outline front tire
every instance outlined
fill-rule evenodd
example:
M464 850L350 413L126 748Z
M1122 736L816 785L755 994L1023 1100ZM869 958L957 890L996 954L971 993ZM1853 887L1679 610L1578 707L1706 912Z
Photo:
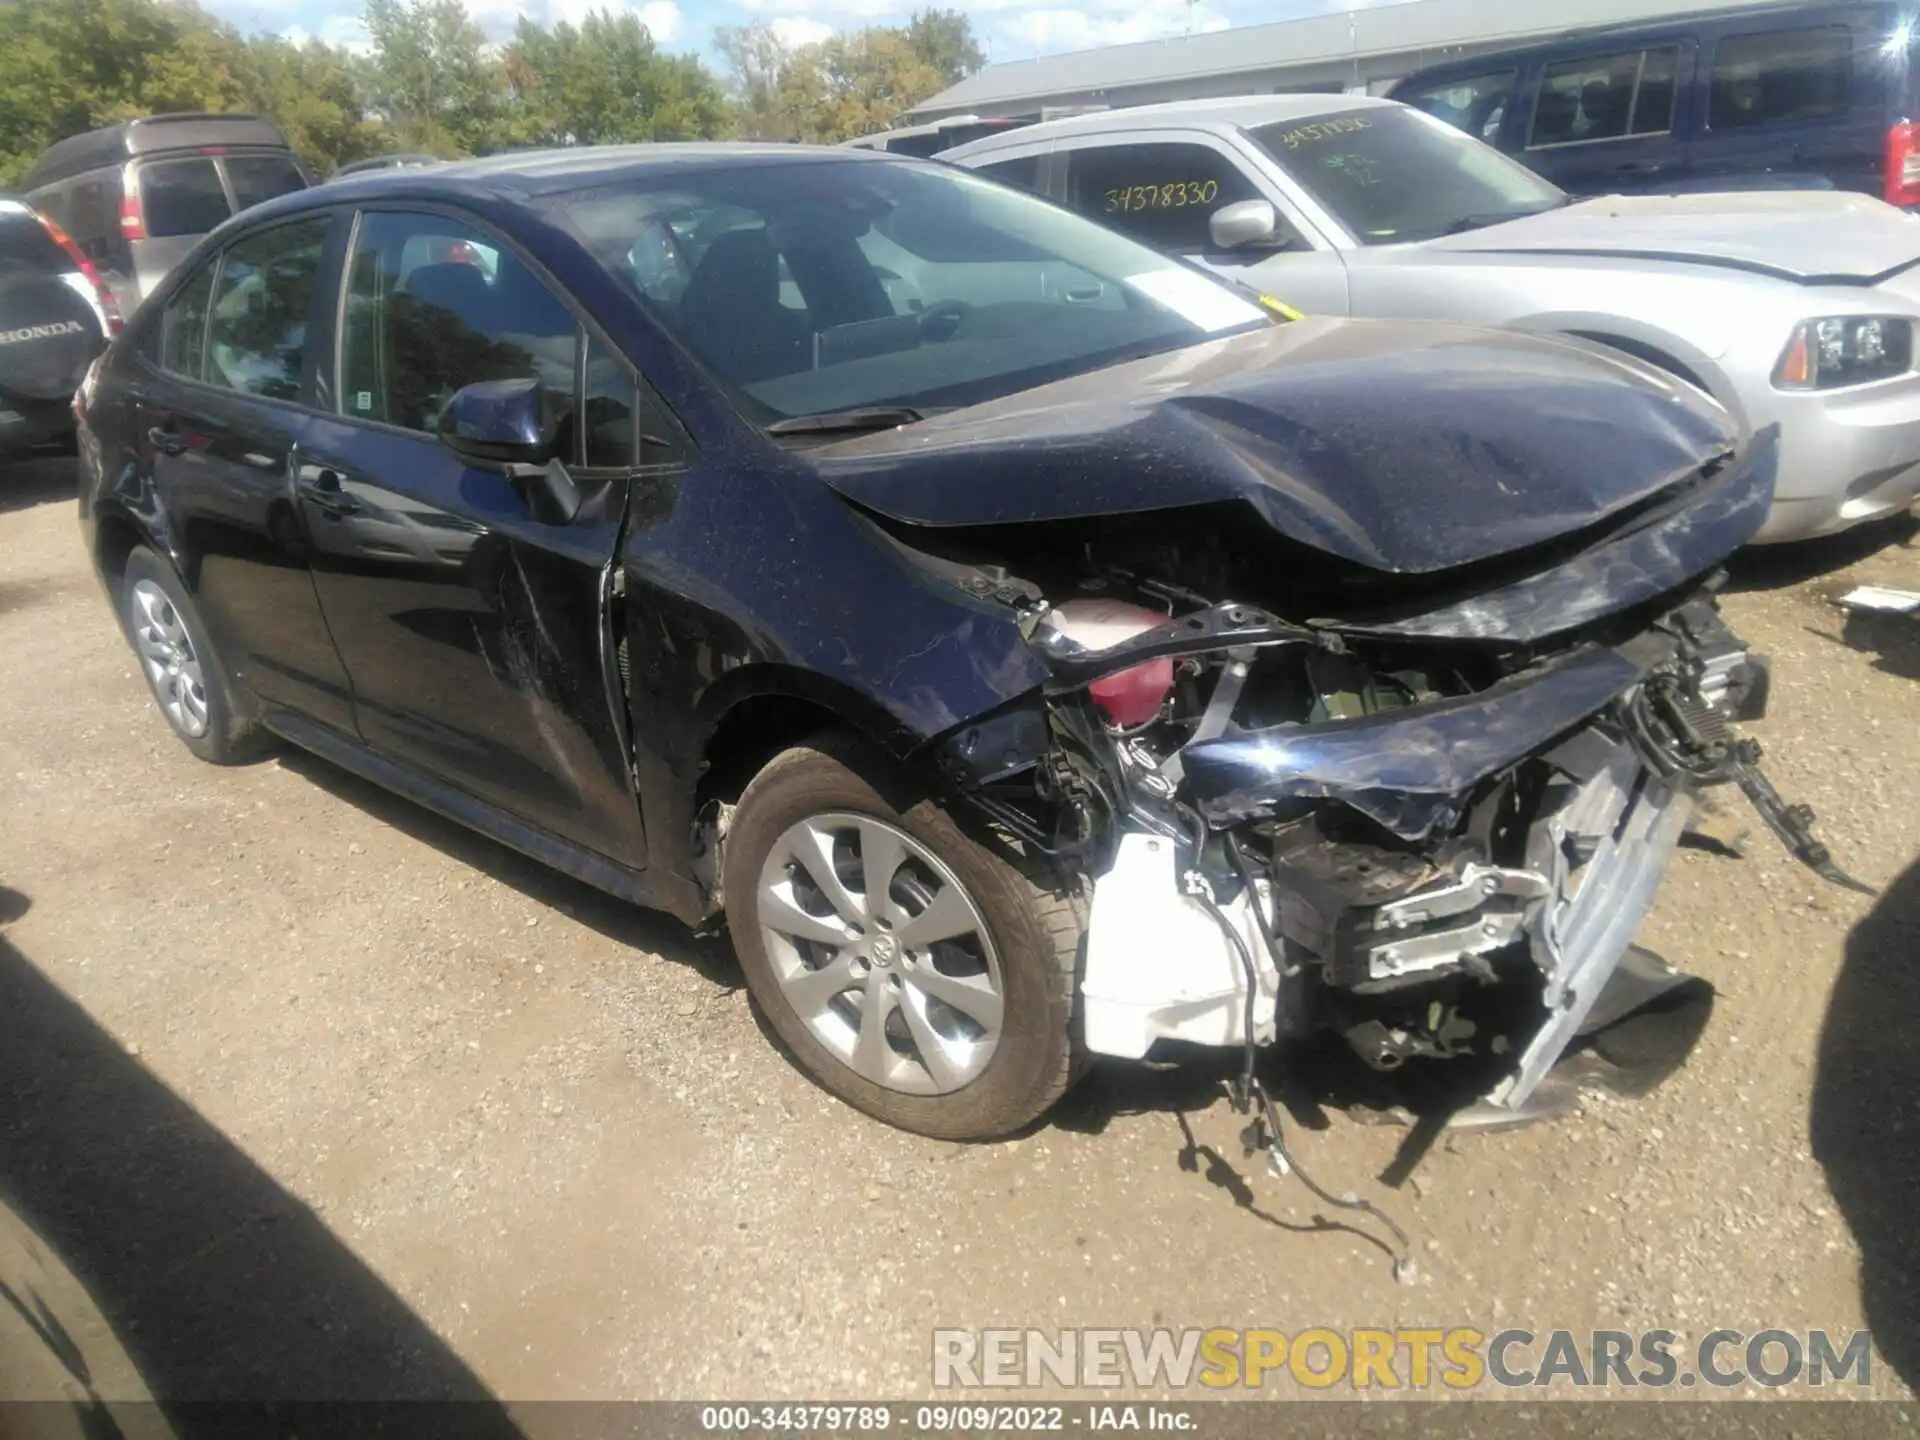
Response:
M228 675L184 586L172 568L146 547L135 547L128 555L120 586L121 619L159 709L176 736L197 757L216 764L241 763L257 754L263 737L256 726L238 715Z
M1007 854L974 840L932 800L914 794L879 756L843 737L828 736L779 754L746 788L729 826L723 882L729 926L754 1001L805 1071L841 1100L890 1124L935 1138L978 1141L1015 1131L1044 1113L1065 1092L1077 1062L1071 1012L1085 916L1079 889L1034 858Z

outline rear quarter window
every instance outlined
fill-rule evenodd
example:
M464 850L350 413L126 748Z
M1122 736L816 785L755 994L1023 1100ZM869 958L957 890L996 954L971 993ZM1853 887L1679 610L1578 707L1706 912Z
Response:
M230 214L227 196L214 162L210 157L154 162L140 168L142 209L147 235L152 238L171 238L205 234L218 227Z
M244 209L276 197L306 188L306 180L290 156L231 156L224 161L237 208Z
M1846 113L1853 88L1852 36L1845 26L1835 26L1755 33L1724 38L1716 48L1710 94L1709 127L1715 129L1737 129L1818 119Z

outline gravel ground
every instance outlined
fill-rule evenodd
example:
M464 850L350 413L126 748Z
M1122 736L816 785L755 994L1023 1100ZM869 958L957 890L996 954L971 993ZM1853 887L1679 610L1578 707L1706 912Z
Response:
M1746 859L1685 850L1641 939L1719 988L1719 1009L1691 1063L1646 1101L1597 1100L1548 1125L1445 1139L1396 1193L1378 1184L1405 1132L1342 1118L1296 1137L1299 1154L1326 1183L1383 1198L1414 1234L1422 1279L1400 1287L1370 1236L1322 1224L1313 1197L1241 1158L1236 1118L1206 1075L1099 1069L1050 1124L1010 1143L957 1147L886 1130L837 1104L800 1077L762 1034L723 946L607 899L297 753L230 771L200 765L166 733L80 553L65 461L0 471L0 878L11 891L0 973L0 1191L100 1304L156 1394L495 1394L514 1400L581 1397L925 1395L935 1325L1601 1328L1876 1330L1878 1394L1920 1383L1920 1266L1910 1224L1920 1209L1920 1066L1906 1028L1920 1001L1920 821L1909 780L1920 768L1920 621L1848 621L1831 597L1859 580L1920 588L1913 524L1743 566L1726 604L1733 623L1778 666L1773 715L1756 728L1780 789L1813 805L1840 863L1885 892L1878 902L1822 884L1758 834Z

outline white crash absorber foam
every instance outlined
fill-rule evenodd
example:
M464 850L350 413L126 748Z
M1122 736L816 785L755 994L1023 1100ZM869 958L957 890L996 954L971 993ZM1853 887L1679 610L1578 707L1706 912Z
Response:
M1199 902L1182 892L1177 845L1166 838L1131 833L1120 840L1113 866L1095 882L1082 996L1086 1042L1093 1052L1139 1059L1159 1037L1222 1047L1244 1043L1246 968L1220 926ZM1255 1034L1263 1043L1272 1039L1277 979L1261 935L1256 912L1245 891L1220 907L1256 967Z

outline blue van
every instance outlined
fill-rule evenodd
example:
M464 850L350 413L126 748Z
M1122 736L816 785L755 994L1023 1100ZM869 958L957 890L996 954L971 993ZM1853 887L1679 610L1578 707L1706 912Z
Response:
M1912 69L1915 12L1893 3L1808 3L1802 2L1709 10L1686 19L1602 29L1432 67L1401 80L1389 94L1492 144L1574 194L1769 188L1834 188L1872 193L1902 207L1920 204L1920 123L1916 123Z

